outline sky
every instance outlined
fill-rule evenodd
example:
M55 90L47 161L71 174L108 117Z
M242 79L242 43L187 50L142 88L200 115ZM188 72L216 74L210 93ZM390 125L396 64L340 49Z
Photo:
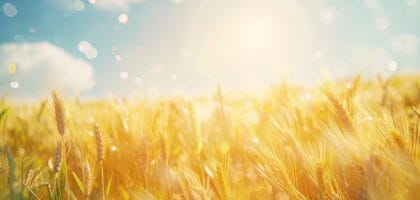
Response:
M326 78L338 79L360 73L367 77L379 73L387 76L397 73L420 72L420 1L412 0L246 0L39 0L35 1L21 0L0 0L0 95L22 98L45 96L53 88L83 96L98 97L110 95L139 96L156 96L170 94L202 94L212 90L219 84L229 89L252 89L261 88L282 81L305 85L313 85Z

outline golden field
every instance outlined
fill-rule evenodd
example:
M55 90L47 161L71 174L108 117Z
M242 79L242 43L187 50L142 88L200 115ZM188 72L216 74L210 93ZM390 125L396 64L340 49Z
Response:
M80 102L77 97L66 97L55 92L39 102L19 103L3 98L0 102L0 145L1 151L0 174L0 199L227 199L420 199L420 74L380 78L363 78L359 76L340 81L327 81L316 88L307 88L291 86L284 83L276 85L258 94L238 94L217 88L215 93L204 97L177 97L157 99L139 98L135 99L113 98Z

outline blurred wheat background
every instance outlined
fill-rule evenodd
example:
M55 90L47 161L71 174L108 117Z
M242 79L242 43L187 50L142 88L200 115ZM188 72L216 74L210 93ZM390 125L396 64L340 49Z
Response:
M92 101L81 101L76 97L66 97L54 91L42 101L27 104L10 102L5 96L0 103L1 151L0 174L0 199L25 199L284 199L420 199L420 192L420 131L420 89L419 75L366 78L359 77L335 82L329 81L316 88L304 88L283 84L276 85L259 94L239 94L225 91L219 86L213 95L191 98L178 96L164 99L134 99L114 98Z
M205 200L289 200L368 200L420 200L420 0L381 1L377 0L342 1L330 0L49 0L26 1L0 0L0 199L74 199Z

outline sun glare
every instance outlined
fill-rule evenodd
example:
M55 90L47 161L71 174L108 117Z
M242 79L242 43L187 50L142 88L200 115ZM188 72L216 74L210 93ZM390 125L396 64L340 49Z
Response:
M256 50L267 47L275 41L276 37L276 31L275 26L270 20L263 18L253 17L248 19L244 19L238 22L238 26L236 32L236 42L241 48L250 49L256 49Z
M420 0L381 1L377 0L343 1L311 0L63 0L21 1L5 0L0 5L0 154L0 199L109 199L185 200L286 199L311 200L394 199L403 200L420 199Z

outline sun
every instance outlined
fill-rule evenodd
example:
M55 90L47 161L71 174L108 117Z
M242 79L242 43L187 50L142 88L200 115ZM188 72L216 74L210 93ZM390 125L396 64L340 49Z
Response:
M249 49L260 50L265 49L271 46L276 43L277 38L278 34L275 34L279 31L276 28L275 24L272 19L261 17L254 16L252 17L246 17L240 20L239 19L233 34L234 40L236 44L240 48L244 50L251 50Z

